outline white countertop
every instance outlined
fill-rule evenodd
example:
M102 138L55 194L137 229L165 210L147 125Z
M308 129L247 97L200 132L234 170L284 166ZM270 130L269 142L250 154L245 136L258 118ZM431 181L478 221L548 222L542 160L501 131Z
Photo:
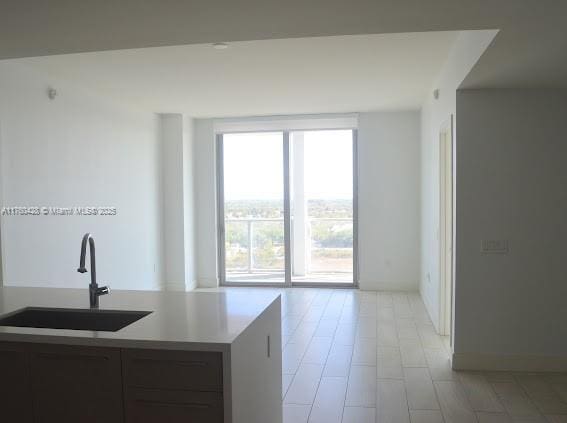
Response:
M100 310L126 310L153 311L149 315L116 332L7 327L0 325L0 341L44 342L80 345L106 346L126 348L135 347L171 349L227 351L236 338L272 303L279 300L279 293L258 290L254 292L231 290L224 292L111 291L109 295L100 297ZM0 289L0 316L25 307L88 308L88 289L36 288L5 287Z

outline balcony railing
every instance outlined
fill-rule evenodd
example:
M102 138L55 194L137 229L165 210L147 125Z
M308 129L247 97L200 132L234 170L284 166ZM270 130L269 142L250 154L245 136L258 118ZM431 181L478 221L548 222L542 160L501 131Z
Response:
M235 258L232 263L227 262L227 271L251 274L278 271L283 271L284 265L284 235L283 218L230 218L225 220L225 237L227 258L240 252L246 251L246 260ZM307 218L304 245L307 256L306 273L320 272L331 273L347 273L352 272L353 218ZM257 263L254 256L258 226L271 224L272 228L265 228L263 232L271 233L270 243L272 254L269 258L273 263L267 263L264 256L264 262ZM335 263L329 266L325 261ZM235 225L243 225L237 229ZM318 229L314 235L314 229Z

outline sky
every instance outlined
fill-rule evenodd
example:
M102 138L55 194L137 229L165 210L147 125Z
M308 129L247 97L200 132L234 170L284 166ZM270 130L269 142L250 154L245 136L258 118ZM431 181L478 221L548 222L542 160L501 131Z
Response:
M279 199L283 201L283 133L267 133L225 134L223 138L224 152L224 182L225 200L270 200ZM307 199L352 199L352 130L334 130L332 131L304 131L304 153L305 191ZM293 143L293 132L290 137Z

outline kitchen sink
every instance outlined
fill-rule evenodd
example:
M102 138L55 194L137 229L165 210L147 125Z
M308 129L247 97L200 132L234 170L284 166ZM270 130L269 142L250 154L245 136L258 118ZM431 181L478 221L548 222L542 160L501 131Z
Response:
M42 328L99 331L106 331L115 332L135 322L151 313L151 311L134 311L112 310L86 309L53 308L33 307L27 307L8 314L0 316L0 326Z

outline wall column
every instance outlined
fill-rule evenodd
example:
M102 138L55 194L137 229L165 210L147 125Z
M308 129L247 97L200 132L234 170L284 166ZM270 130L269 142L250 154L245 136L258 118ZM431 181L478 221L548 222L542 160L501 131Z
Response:
M292 179L291 183L292 219L292 255L293 259L292 272L293 276L305 276L308 271L310 262L310 243L308 237L308 221L307 204L305 196L304 163L304 132L292 132L290 136L292 148L291 163L291 171Z
M185 211L184 188L184 139L183 116L179 114L161 114L160 119L160 128L162 155L161 159L163 196L163 227L165 282L165 290L186 290L185 253Z

